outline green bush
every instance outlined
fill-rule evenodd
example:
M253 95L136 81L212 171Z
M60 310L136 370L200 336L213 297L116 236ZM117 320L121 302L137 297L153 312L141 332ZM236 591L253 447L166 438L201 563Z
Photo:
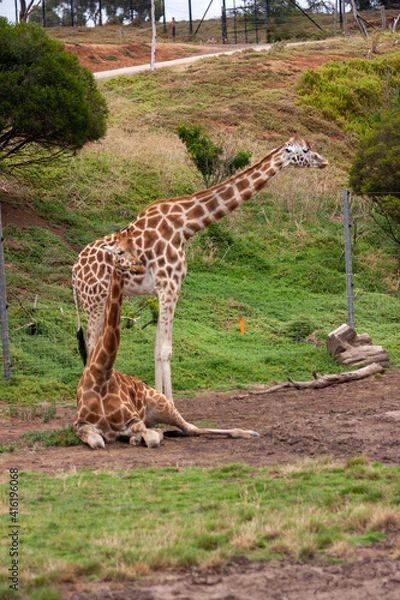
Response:
M298 88L301 98L301 102L313 106L323 113L325 117L334 121L346 131L362 133L369 129L374 114L379 113L383 107L390 105L396 101L400 82L400 52L376 58L372 60L362 59L353 59L341 62L335 61L330 61L318 69L306 71L301 78Z

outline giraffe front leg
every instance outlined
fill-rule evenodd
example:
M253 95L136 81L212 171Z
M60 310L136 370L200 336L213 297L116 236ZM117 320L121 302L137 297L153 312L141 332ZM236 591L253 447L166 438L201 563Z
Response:
M169 400L173 401L171 373L172 343L172 334L174 313L179 294L177 289L172 291L159 293L159 312L156 339L155 354L155 387L159 392L164 393Z
M84 422L74 422L73 428L75 435L84 443L89 445L93 449L105 449L105 442L103 437L101 434L101 430L94 425L90 423Z

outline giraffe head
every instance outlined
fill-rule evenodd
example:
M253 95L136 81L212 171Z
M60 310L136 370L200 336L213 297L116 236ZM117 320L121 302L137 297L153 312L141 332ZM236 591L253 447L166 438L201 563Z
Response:
M289 140L282 146L281 157L283 163L283 167L294 165L300 167L324 168L328 165L328 161L314 151L311 151L309 143L300 137L296 131Z
M103 247L106 252L110 253L115 267L122 273L128 272L133 273L144 273L144 267L138 258L136 246L132 237L130 228L129 226L115 233L112 244L104 244Z

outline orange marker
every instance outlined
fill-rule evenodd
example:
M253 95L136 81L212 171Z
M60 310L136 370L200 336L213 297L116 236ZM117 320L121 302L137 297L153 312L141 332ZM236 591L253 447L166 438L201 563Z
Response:
M244 335L244 320L241 316L239 319L240 333L242 335Z

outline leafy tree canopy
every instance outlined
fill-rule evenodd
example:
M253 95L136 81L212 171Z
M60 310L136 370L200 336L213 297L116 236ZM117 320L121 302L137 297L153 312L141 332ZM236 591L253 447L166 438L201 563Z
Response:
M240 150L234 155L230 155L223 158L224 152L223 148L214 144L209 137L205 134L200 126L189 124L188 125L181 123L176 129L179 137L185 144L192 161L203 176L203 180L207 188L224 180L233 175L236 171L249 165L252 152Z
M384 217L384 229L400 244L400 107L380 114L370 131L360 138L359 148L353 160L350 170L349 183L354 192L367 195L380 215Z
M45 5L45 16L46 22L45 26L85 26L90 23L96 25L100 25L106 22L117 22L123 24L132 22L133 20L146 21L151 21L151 0L102 0L101 4L98 0L74 0L73 4L70 0L46 0ZM30 21L42 24L43 20L43 6L37 5L31 10L30 17ZM155 0L155 18L157 22L163 14L162 7L162 0ZM73 7L73 13L71 13L71 7Z
M79 150L86 142L100 139L106 131L107 108L104 98L97 89L92 73L80 65L76 56L65 51L62 43L48 37L44 30L35 24L22 22L15 25L9 24L6 19L0 17L0 169L12 168L40 160L64 152Z

